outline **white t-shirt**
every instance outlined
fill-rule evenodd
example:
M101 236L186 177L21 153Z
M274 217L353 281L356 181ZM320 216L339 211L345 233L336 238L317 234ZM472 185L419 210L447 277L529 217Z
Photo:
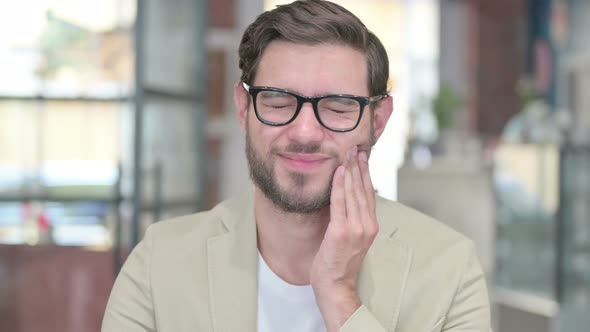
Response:
M298 286L287 283L274 273L268 266L259 253L258 276L258 293L257 332L326 332L322 316L316 303L314 294L311 285Z

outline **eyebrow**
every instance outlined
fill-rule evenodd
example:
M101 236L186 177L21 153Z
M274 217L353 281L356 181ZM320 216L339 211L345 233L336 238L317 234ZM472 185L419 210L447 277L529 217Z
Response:
M262 91L265 93L261 95L263 96L261 97L278 97L285 96L285 93L280 91L274 91L270 90L272 91ZM285 91L287 91L286 89Z
M352 93L334 92L329 92L311 95L307 95L296 90L287 88L280 87L269 85L259 85L255 84L251 86L257 87L270 88L272 88L277 89L289 92L303 96L314 98L315 97L319 97L337 95L343 95L360 96L364 96L361 94L362 95Z

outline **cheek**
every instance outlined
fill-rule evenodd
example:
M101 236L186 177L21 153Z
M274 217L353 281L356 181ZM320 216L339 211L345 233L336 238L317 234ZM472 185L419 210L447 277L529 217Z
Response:
M274 127L266 125L261 123L252 112L252 117L248 117L248 120L246 125L248 134L252 143L256 146L258 151L263 152L269 151L271 148L280 144L281 133L284 127Z
M363 120L355 130L354 144L359 145L365 150L370 149L374 142L374 133L373 124L371 120L370 114L366 114L367 116L363 116Z
M359 125L354 131L346 133L335 133L331 138L332 142L336 142L336 148L341 159L344 160L345 155L348 150L355 146L363 146L367 145L368 140L369 136L369 132L368 128L364 128Z

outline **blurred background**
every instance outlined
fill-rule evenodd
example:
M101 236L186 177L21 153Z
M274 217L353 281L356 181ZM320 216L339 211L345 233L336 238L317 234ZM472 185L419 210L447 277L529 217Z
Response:
M243 29L261 12L288 1L270 0L112 0L90 1L60 0L25 0L1 4L0 16L0 270L0 331L98 332L106 302L115 277L131 248L140 240L146 227L159 220L202 210L251 187L244 152L244 138L235 117L232 96L233 85L239 78L237 49ZM590 329L590 58L590 0L336 0L361 18L380 38L389 52L395 111L370 160L371 172L379 193L431 215L475 240L492 296L495 332L581 332Z

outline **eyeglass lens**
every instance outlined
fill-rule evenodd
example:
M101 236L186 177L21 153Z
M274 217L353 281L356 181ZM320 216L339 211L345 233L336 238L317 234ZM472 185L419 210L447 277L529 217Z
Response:
M317 107L318 115L325 126L335 129L346 129L353 128L358 121L360 115L361 109L359 102L355 99L344 97L327 97L319 100ZM283 92L273 91L260 91L257 97L256 103L257 111L260 117L266 121L278 124L287 123L297 113L298 101L295 96Z

